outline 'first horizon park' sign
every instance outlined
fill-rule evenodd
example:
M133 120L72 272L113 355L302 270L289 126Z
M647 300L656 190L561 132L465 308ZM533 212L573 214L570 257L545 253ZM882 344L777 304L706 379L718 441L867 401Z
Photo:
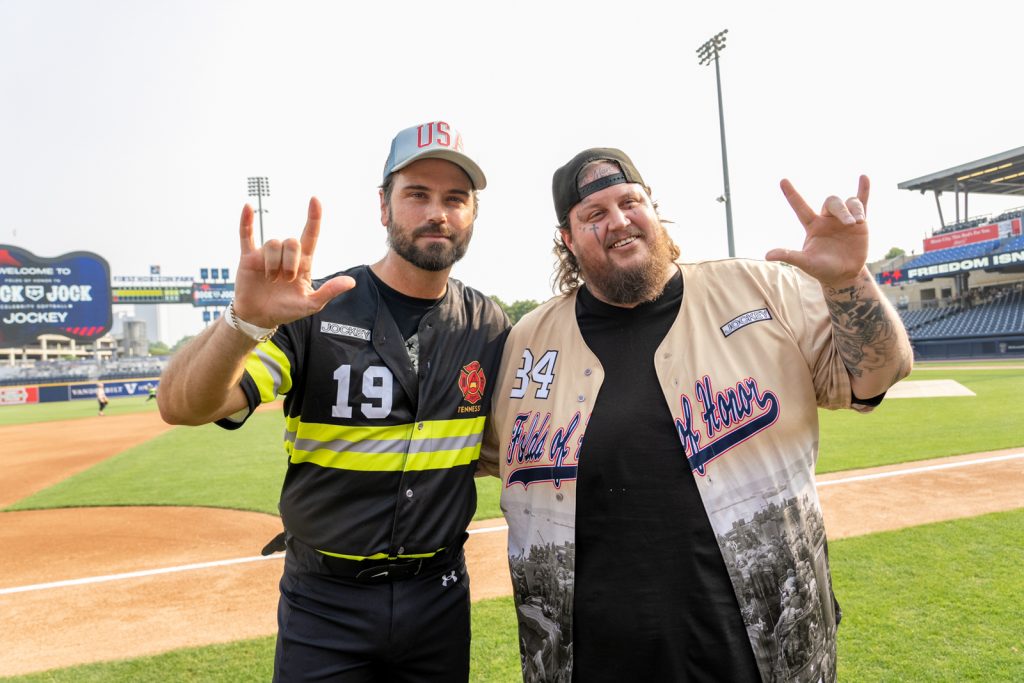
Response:
M0 345L17 346L34 343L42 334L57 334L84 342L94 341L110 330L112 322L110 277L109 266L105 259L91 252L73 252L53 258L39 257L21 248L9 245L0 245Z

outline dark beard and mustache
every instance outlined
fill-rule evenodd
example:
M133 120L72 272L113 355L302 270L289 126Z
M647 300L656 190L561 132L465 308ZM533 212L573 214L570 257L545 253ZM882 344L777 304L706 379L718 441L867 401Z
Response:
M389 220L387 227L388 245L398 255L415 266L424 270L435 272L446 270L464 257L473 233L473 227L471 223L466 230L459 234L446 227L422 226L409 231ZM425 235L442 235L449 238L449 242L433 242L424 248L416 245L416 239Z
M649 257L642 262L631 267L618 267L607 261L596 264L589 264L579 259L579 267L584 281L592 291L596 292L610 304L632 306L658 299L664 288L666 267L673 260L669 245L669 237L664 227L660 225L651 239L641 236L640 239L646 239L650 252Z

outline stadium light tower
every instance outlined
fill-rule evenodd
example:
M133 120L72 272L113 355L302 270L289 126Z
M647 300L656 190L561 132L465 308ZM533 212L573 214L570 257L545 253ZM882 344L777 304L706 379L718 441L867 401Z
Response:
M731 199L728 168L725 130L719 62L719 54L725 47L727 28L714 36L706 42L696 51L700 65L707 65L713 60L715 67L719 114L724 184L724 194L718 199L725 205L727 225L728 251L729 257L735 257L735 251L731 207Z
M269 188L269 182L267 177L248 177L248 197L256 196L258 200L258 208L260 231L260 245L262 246L264 242L263 235L263 222L262 218L264 211L262 208L262 197L270 195Z

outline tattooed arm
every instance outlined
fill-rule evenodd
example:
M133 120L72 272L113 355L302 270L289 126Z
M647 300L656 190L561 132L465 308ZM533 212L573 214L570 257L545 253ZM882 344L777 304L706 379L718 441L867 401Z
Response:
M822 286L832 321L834 339L851 378L851 388L856 397L866 399L879 395L908 374L912 366L912 354L905 328L897 313L879 289L870 273L865 267L859 276L847 286Z
M912 352L905 329L897 313L882 293L865 266L868 242L866 208L870 186L867 176L861 176L857 196L844 201L835 196L827 198L820 213L814 212L786 179L781 182L782 190L805 229L805 239L802 251L775 249L766 254L767 259L787 262L802 269L820 282L831 317L835 342L850 375L852 391L858 398L867 399L878 395L911 372Z

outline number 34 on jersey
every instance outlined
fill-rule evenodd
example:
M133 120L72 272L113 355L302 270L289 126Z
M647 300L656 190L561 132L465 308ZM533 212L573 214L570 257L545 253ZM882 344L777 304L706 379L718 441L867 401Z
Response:
M556 350L547 350L537 360L529 349L524 349L521 366L516 370L516 381L510 393L510 399L523 399L533 385L534 398L545 399L549 398L550 389L555 377L555 372L558 353Z

